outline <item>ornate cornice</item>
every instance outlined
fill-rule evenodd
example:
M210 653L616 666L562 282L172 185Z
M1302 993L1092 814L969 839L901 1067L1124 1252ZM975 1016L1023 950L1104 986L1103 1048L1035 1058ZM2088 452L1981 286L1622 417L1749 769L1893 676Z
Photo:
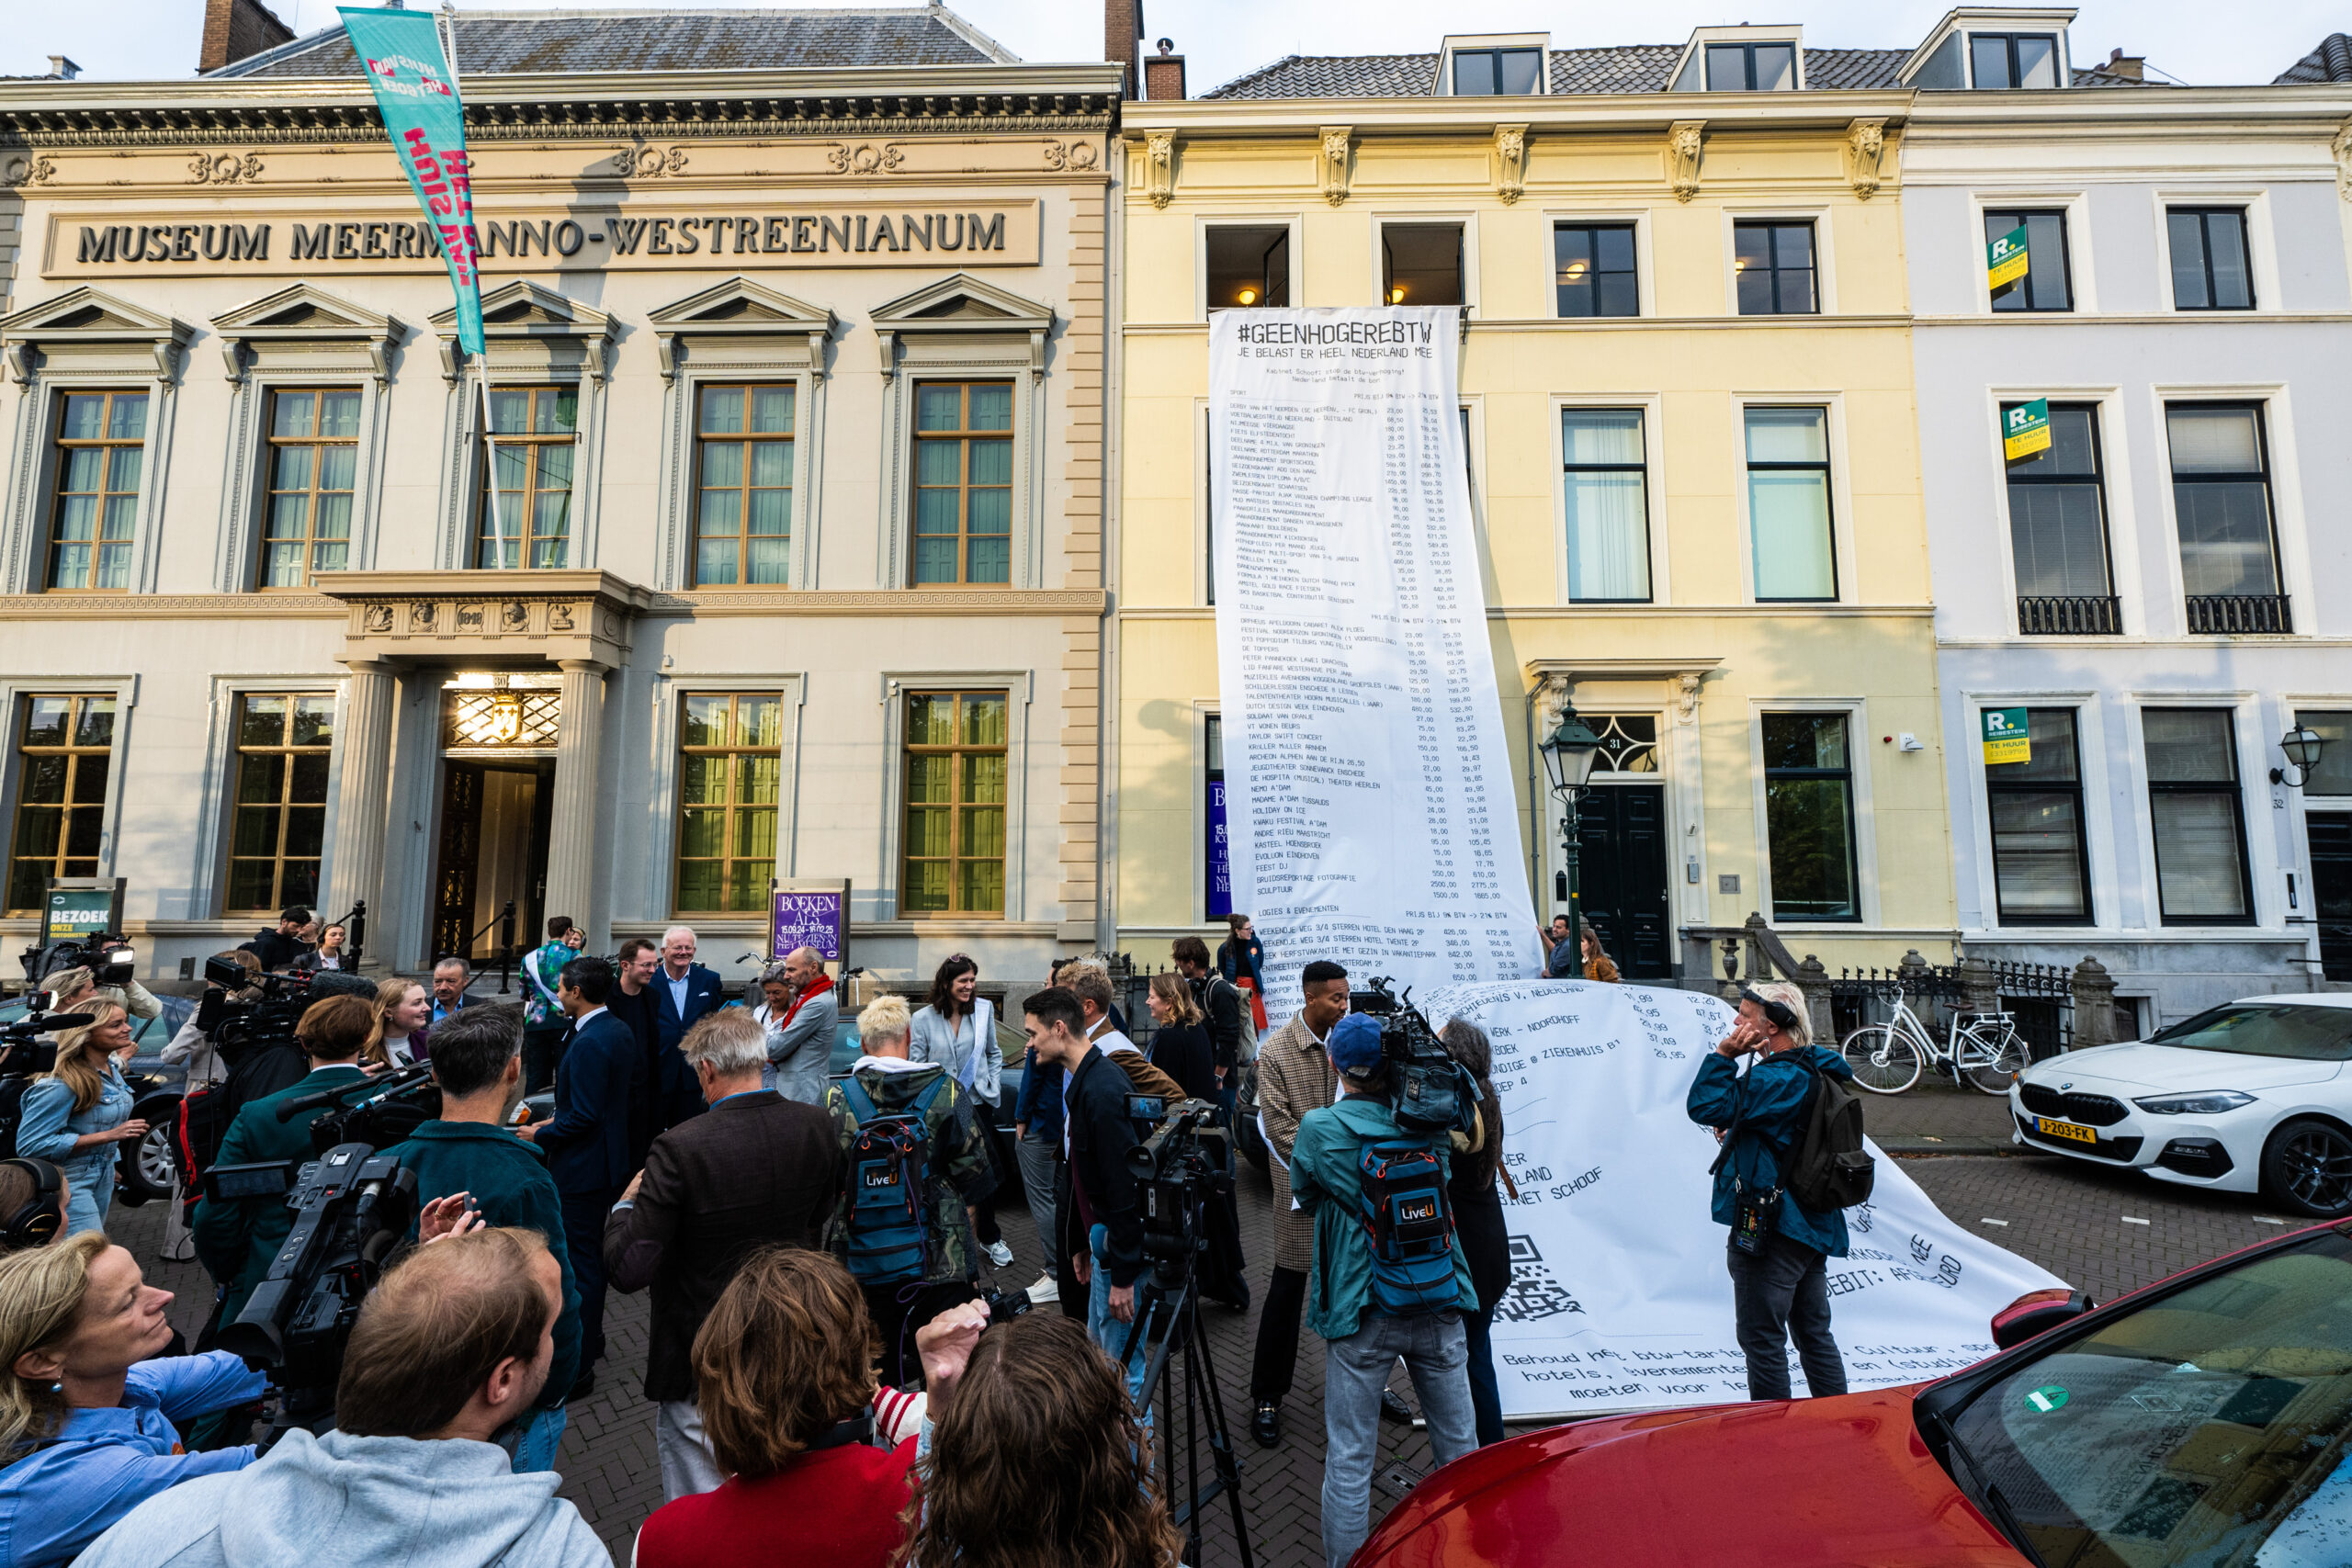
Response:
M300 592L272 592L265 593L169 594L100 593L0 595L0 621L179 619L344 619L345 605L322 595Z
M613 589L567 574L560 584L548 573L514 574L458 573L355 573L335 583L336 596L303 592L200 594L78 593L0 595L0 621L175 619L307 619L365 622L368 605L511 600L526 603L613 596ZM638 618L908 616L1101 616L1107 604L1101 590L716 590L646 594L646 591L623 585Z
M717 590L657 593L643 615L655 617L774 616L777 617L936 615L1101 616L1106 606L1106 594L1101 590L909 589L905 590Z
M1118 99L1101 93L879 94L777 96L725 93L679 97L634 94L592 96L558 91L535 98L479 98L465 107L469 144L611 140L616 133L704 139L822 138L988 132L1102 132L1113 127ZM282 145L374 140L384 135L379 114L365 96L337 97L273 103L141 103L0 107L0 147Z

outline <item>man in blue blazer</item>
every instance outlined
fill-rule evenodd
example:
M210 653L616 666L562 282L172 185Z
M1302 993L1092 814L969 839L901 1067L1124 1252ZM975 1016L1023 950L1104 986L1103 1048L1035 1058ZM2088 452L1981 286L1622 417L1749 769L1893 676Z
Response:
M606 1279L601 1244L606 1216L630 1178L630 1101L645 1090L645 1061L632 1032L605 1008L616 979L610 964L600 957L582 957L568 963L560 973L558 1001L571 1022L563 1041L556 1074L554 1116L521 1132L544 1152L560 1199L566 1245L580 1298L580 1393L593 1385L593 1366L605 1348L602 1325Z
M662 965L651 981L658 1031L658 1042L650 1083L653 1131L658 1134L702 1112L706 1108L695 1076L678 1051L679 1043L696 1021L725 1005L722 983L716 972L694 962L698 942L692 929L680 924L664 932Z

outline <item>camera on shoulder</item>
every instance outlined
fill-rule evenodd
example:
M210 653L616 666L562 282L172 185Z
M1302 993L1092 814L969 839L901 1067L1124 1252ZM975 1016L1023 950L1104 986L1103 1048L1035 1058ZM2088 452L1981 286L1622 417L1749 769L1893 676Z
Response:
M1384 1061L1387 1070L1392 1113L1401 1129L1417 1132L1442 1133L1475 1131L1477 1105L1483 1097L1475 1078L1452 1058L1425 1016L1411 1004L1409 988L1401 999L1394 991L1391 977L1372 977L1365 990L1351 992L1351 1010L1374 1018L1379 1022Z

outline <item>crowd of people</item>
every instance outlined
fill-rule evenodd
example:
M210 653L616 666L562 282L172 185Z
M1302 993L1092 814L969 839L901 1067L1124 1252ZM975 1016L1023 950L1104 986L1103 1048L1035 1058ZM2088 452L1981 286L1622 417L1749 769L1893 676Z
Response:
M1253 1291L1231 1184L1203 1198L1200 1295L1237 1313L1261 1303L1247 1406L1255 1441L1277 1448L1305 1328L1323 1342L1323 1554L1340 1568L1365 1539L1380 1420L1414 1413L1388 1385L1402 1362L1441 1463L1504 1436L1489 1330L1511 1274L1502 1204L1515 1195L1487 1037L1463 1019L1440 1032L1476 1103L1448 1132L1399 1122L1395 1064L1338 963L1307 962L1287 1021L1266 1031L1263 947L1242 915L1216 951L1188 935L1146 987L1149 1049L1138 1048L1103 964L1069 959L1019 1000L1015 1042L967 954L941 963L920 1006L886 992L853 1010L816 952L796 950L733 1000L684 926L601 958L560 916L523 963L521 1005L472 996L462 961L310 1001L294 1031L297 1063L228 1115L209 1166L307 1160L328 1094L420 1066L438 1090L438 1112L389 1150L418 1183L413 1235L361 1307L342 1362L332 1430L253 1443L266 1380L212 1342L245 1309L294 1223L282 1198L204 1196L191 1226L215 1299L191 1348L164 1318L170 1300L103 1231L120 1150L142 1135L119 1067L143 991L61 981L91 1021L60 1035L56 1066L27 1089L17 1157L0 1168L0 1568L293 1562L584 1564L609 1561L555 1474L571 1404L594 1390L610 1292L650 1295L642 1377L664 1496L634 1549L644 1568L721 1560L1169 1568L1182 1547L1154 1462L1140 1310L1155 1288L1132 1152L1155 1128L1148 1109L1199 1102L1222 1132L1249 1116L1268 1147L1274 1254ZM1813 1078L1845 1064L1806 1043L1802 997L1769 984L1744 994L1739 1021L1690 1088L1690 1115L1719 1131L1716 1217L1727 1224L1737 1329L1756 1397L1786 1397L1791 1335L1815 1394L1843 1390L1822 1264L1845 1249L1842 1218L1784 1201L1758 1222L1749 1194L1778 1185ZM244 972L333 966L343 947L296 909L232 958ZM1016 1179L1049 1264L1022 1293L987 1277L1013 1261L997 1222L997 1194ZM1385 1196L1419 1179L1451 1222L1434 1254L1387 1230ZM1615 979L1588 927L1574 952L1562 920L1546 954L1555 971ZM185 1030L172 1044L194 1088L227 1090L240 1079ZM854 1017L856 1057L839 1071L843 1019ZM517 1110L540 1087L553 1091L547 1115Z

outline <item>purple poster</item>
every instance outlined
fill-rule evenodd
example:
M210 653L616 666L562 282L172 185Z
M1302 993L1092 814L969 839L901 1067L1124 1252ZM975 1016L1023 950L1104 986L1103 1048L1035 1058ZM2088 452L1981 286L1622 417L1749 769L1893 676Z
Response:
M1219 920L1232 912L1232 902L1227 810L1226 783L1221 777L1207 783L1207 872L1206 917Z
M778 889L772 894L772 959L780 960L801 946L810 947L829 963L841 961L845 894L841 891L793 891Z

